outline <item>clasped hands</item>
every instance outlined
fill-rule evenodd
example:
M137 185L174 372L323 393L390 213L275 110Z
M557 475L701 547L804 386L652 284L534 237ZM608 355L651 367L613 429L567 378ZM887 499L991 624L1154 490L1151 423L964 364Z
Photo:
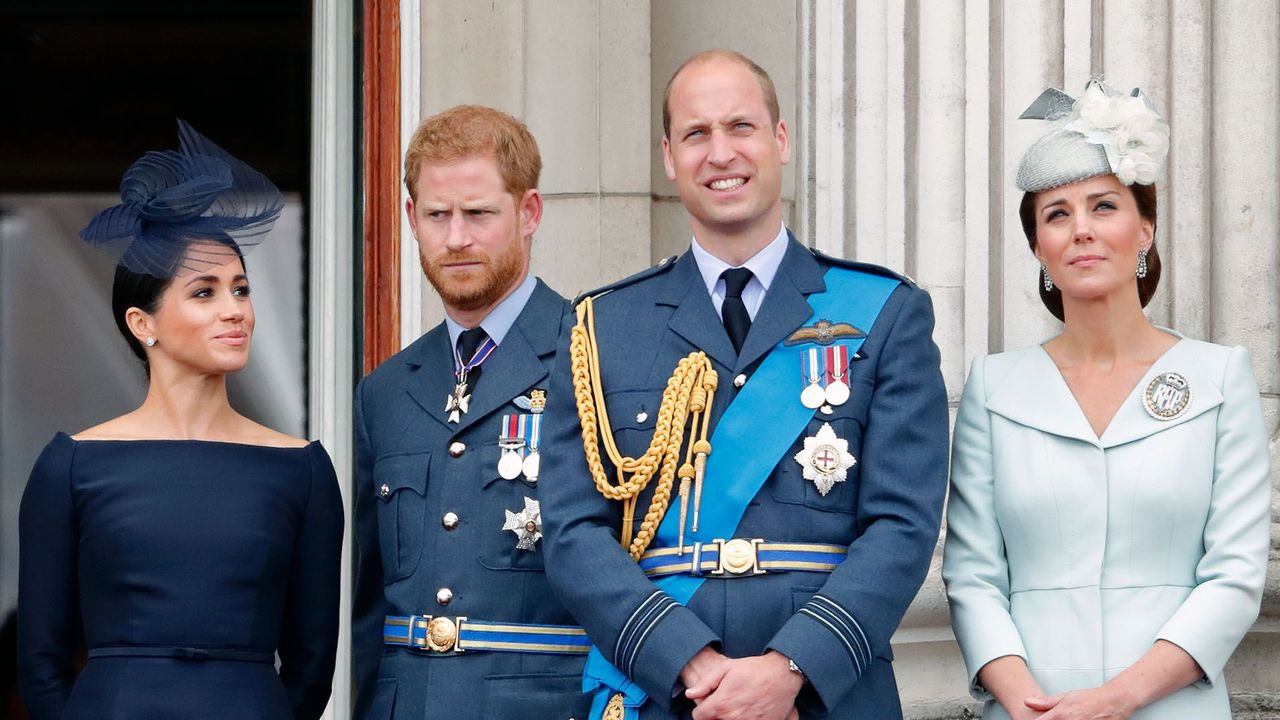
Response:
M1120 697L1108 687L1104 686L1077 690L1045 696L1032 696L1025 699L1026 712L1013 716L1016 718L1030 720L1127 720L1137 708L1133 704Z
M710 647L705 647L689 661L681 673L681 681L686 687L685 695L695 703L693 720L798 720L795 699L803 684L803 678L789 669L789 659L771 650L762 655L740 658L729 658Z

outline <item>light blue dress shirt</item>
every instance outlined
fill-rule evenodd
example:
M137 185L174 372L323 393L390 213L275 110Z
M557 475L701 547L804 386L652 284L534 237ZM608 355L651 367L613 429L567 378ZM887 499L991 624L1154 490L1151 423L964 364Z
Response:
M534 291L536 284L533 274L527 274L522 283L506 298L502 301L481 321L480 325L496 345L500 345ZM452 347L456 349L459 336L466 328L450 317L446 311L445 322Z
M781 264L787 248L788 234L785 225L780 225L779 232L771 242L740 266L748 269L754 274L742 294L742 299L750 317L754 319L768 289ZM720 276L724 271L735 267L718 258L701 246L695 236L691 248L697 267L719 315L724 300L726 284Z

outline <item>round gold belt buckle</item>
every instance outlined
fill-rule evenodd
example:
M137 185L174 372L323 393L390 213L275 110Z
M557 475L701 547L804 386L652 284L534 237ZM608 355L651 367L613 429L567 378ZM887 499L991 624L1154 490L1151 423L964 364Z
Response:
M457 628L454 622L446 617L435 617L427 624L426 639L427 647L431 650L437 652L448 652L454 649L457 639Z
M721 565L728 572L735 575L742 574L751 570L754 564L754 549L751 542L741 538L737 538L724 543L720 550Z

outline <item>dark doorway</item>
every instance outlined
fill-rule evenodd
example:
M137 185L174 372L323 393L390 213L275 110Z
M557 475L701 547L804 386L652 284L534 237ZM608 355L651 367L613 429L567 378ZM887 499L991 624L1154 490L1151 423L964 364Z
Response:
M267 240L247 258L258 319L250 365L229 382L233 404L244 413L285 432L300 435L306 431L308 206L311 96L311 4L303 0L187 0L103 2L99 0L0 0L0 263L0 627L14 608L17 594L17 517L21 495L33 460L55 431L75 432L136 407L146 389L142 373L114 328L108 302L113 261L85 247L76 234L95 213L117 202L121 172L147 150L176 148L178 117L271 178L286 195L286 210ZM19 716L10 663L0 663L0 716ZM14 658L15 649L0 645L0 656ZM13 637L0 632L0 644Z

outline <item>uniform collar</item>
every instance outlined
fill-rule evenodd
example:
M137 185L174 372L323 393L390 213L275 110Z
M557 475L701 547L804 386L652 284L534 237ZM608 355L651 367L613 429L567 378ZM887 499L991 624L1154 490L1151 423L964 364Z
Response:
M495 343L500 345L532 295L537 282L532 274L526 274L522 283L509 295L503 300L481 321L480 326ZM466 329L446 314L445 323L449 335L450 347L456 347L459 335Z
M785 225L781 225L778 233L773 240L740 266L749 269L767 293L785 255L788 243L788 233ZM724 271L734 267L707 251L694 236L691 245L691 251L708 294L712 294L717 282Z

